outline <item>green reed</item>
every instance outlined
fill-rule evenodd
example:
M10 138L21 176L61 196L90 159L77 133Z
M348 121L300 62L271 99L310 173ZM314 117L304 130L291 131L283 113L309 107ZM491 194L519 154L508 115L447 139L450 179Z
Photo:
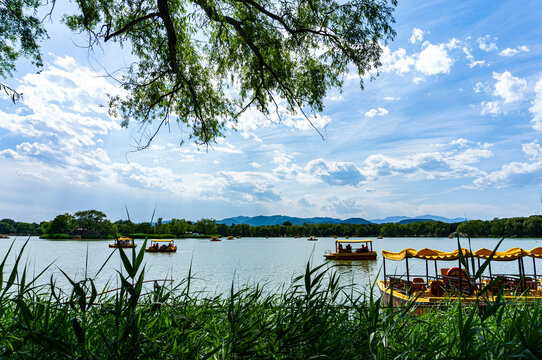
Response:
M176 287L167 282L154 283L151 290L145 287L144 245L139 251L118 249L112 255L121 257L123 268L118 274L120 289L96 289L95 278L87 277L76 281L67 274L61 273L69 284L69 292L58 288L53 277L45 282L42 273L29 280L25 264L20 264L24 246L18 255L7 253L0 266L0 358L27 359L273 359L536 359L542 357L542 305L512 304L499 303L489 304L485 312L480 312L477 307L451 306L447 311L437 310L422 316L413 316L408 308L391 308L383 306L373 284L364 291L353 285L342 285L332 267L307 265L305 272L280 289L271 293L258 284L238 287L232 285L228 293L216 297L191 290L192 271ZM4 271L5 264L12 259L12 271Z

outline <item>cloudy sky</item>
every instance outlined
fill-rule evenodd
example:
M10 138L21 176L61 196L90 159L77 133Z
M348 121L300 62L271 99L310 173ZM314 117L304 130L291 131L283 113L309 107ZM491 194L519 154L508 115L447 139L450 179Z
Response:
M48 26L51 39L42 44L46 63L40 74L26 62L21 62L13 79L3 80L24 93L23 101L15 105L0 95L0 218L8 217L21 221L48 220L61 213L95 208L106 212L111 220L125 218L125 205L135 221L148 221L155 207L157 216L193 219L282 214L305 217L317 216L378 218L395 215L415 216L429 214L470 219L521 216L541 213L542 145L542 9L536 1L400 1L396 13L397 39L384 48L380 76L360 91L358 78L349 75L342 91L328 93L325 111L313 120L323 135L323 140L303 117L284 115L281 122L269 121L256 112L248 112L239 122L237 131L228 131L225 139L208 150L189 143L186 133L174 125L161 132L148 151L134 152L134 146L142 134L139 128L120 129L119 120L108 117L105 106L108 94L118 92L115 83L103 75L103 68L114 69L130 63L129 53L109 45L90 53L81 47L85 39L71 33L57 21ZM53 19L58 20L63 12L57 8Z

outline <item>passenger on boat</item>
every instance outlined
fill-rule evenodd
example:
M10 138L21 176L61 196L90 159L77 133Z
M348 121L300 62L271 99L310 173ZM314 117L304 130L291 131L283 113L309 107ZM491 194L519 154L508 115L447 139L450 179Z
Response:
M338 252L341 253L344 251L343 247L341 243L339 243L338 248Z
M349 243L346 247L346 251L347 253L351 253L352 251L352 247Z
M362 245L361 248L361 252L368 252L368 249L366 245Z

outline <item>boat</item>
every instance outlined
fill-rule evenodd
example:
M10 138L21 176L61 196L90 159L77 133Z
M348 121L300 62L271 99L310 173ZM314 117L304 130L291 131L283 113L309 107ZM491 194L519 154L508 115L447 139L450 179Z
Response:
M476 305L483 308L487 302L499 301L514 302L520 301L527 302L533 302L542 300L542 278L537 277L535 259L542 258L542 247L526 250L516 247L502 252L494 251L484 248L474 251L459 249L451 252L447 252L425 248L418 251L414 249L408 248L398 252L382 251L384 279L377 282L384 304L396 306L412 305L414 313L421 314L432 309L446 308L451 304L458 303ZM499 262L518 260L518 274L510 274L494 273L491 265ZM406 276L386 275L386 260L399 261L406 261ZM410 259L418 259L426 262L426 273L421 275L411 274L408 265ZM532 257L534 274L525 274L524 258ZM484 266L489 275L481 275L477 278L473 278L471 274L475 273ZM439 269L438 262L457 262L451 266L443 267ZM467 260L466 264L475 269L465 269L460 260L461 256ZM434 274L429 274L429 262L434 262ZM488 264L481 265L482 260Z
M242 237L240 236L236 236L237 239L240 239Z
M8 239L11 238L7 235L1 234L0 237L0 239Z
M74 235L73 239L76 240L82 240L82 236L80 235Z
M135 244L132 238L123 236L124 237L119 237L113 244L109 244L109 247L112 248L116 248L120 247L125 248L133 248L137 247L137 244Z
M211 237L210 241L221 241L221 238L217 237Z
M376 260L377 254L373 249L371 239L366 239L362 240L335 240L335 252L327 251L324 253L324 257L329 260Z
M345 236L345 239L349 239L349 236Z
M384 238L380 235L376 237L378 238L376 239L382 239Z
M146 252L165 253L177 252L177 247L174 243L174 239L151 239L151 242L149 247L145 249Z
M319 239L314 236L311 236L306 240L311 241L316 241Z
M234 240L234 237L233 236L229 236L228 235L227 240Z

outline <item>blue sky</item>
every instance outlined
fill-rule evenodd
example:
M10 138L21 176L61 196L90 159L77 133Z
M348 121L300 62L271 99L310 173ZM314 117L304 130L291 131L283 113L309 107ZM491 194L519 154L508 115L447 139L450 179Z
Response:
M21 62L14 78L2 80L24 92L23 103L11 104L6 97L0 97L0 216L23 221L48 220L61 213L94 208L106 212L111 220L125 218L125 204L135 221L149 221L155 206L157 216L167 219L172 217L192 219L282 214L305 217L318 216L379 218L395 215L415 216L429 214L466 219L523 216L541 213L542 149L542 25L542 10L536 2L514 1L499 2L477 1L400 1L395 13L397 40L384 47L380 76L360 90L357 76L347 75L343 90L328 93L325 111L312 119L324 136L324 141L302 116L283 114L282 121L268 120L253 110L242 116L236 131L228 130L225 138L208 150L191 144L185 131L172 124L169 131L162 131L147 151L132 152L141 132L135 125L121 130L118 120L107 116L105 94L118 92L115 83L103 75L103 68L115 69L131 62L129 52L109 44L91 53L80 47L86 38L73 34L57 21L64 10L57 8L49 29L51 39L43 43L45 66L39 75L27 62Z

